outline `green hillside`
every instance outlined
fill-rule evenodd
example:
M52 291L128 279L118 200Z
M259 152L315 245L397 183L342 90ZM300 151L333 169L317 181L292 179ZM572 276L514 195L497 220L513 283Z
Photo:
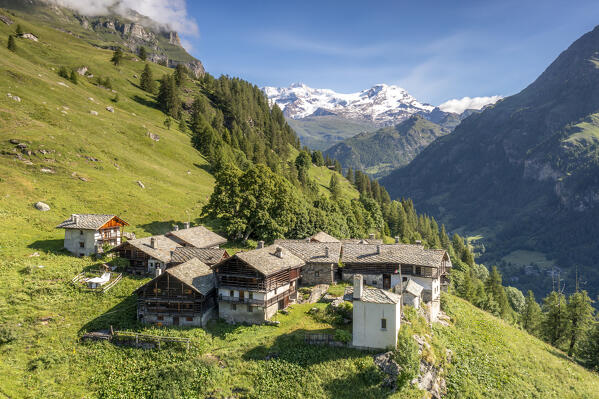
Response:
M437 138L448 134L452 130L443 127L420 116L415 115L395 126L382 128L372 132L361 133L332 146L324 154L334 159L339 160L344 168L351 168L361 170L375 177L381 177L400 166L406 165L427 146Z

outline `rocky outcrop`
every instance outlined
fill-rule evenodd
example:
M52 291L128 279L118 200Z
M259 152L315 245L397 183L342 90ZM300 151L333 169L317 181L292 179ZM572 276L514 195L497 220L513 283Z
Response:
M397 380L402 368L394 359L394 355L392 351L387 352L379 354L373 356L374 363L384 375L383 386L390 389L394 392L397 388Z

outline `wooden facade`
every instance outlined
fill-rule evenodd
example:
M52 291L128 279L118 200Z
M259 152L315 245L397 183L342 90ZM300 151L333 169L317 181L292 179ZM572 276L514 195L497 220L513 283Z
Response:
M150 263L154 261L159 262L145 252L135 247L128 242L124 242L121 246L116 249L119 257L126 259L129 261L126 271L132 274L139 274L143 275L148 274Z
M165 272L137 290L138 300L138 319L143 322L161 325L202 325L206 314L214 309L216 305L216 292L215 288L205 295L201 294L193 287L181 281L168 273Z

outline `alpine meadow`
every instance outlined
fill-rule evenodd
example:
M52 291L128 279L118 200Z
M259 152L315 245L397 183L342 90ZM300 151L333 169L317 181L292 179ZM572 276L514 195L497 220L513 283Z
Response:
M599 281L593 260L599 253L596 242L597 93L599 27L585 34L558 57L536 81L517 94L481 89L475 96L443 102L426 90L449 90L450 85L426 85L406 68L431 49L445 55L433 38L433 21L425 23L429 34L409 36L414 44L401 47L402 69L385 44L368 41L363 29L381 27L393 40L392 26L353 4L322 4L321 16L298 5L234 5L172 1L0 0L0 361L0 398L599 398ZM365 40L343 44L340 12ZM394 4L383 2L376 7L407 22ZM434 12L434 24L447 27L446 8ZM319 37L318 43L293 36L306 28ZM327 79L331 89L312 89ZM316 23L326 17L333 25ZM364 62L359 69L348 60ZM368 70L372 57L379 64Z

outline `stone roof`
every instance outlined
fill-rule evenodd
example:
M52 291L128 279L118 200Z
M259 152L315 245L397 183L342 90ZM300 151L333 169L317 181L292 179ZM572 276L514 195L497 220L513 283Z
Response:
M246 263L264 275L268 276L283 270L295 268L299 267L305 264L303 260L296 256L288 250L279 245L271 245L266 247L248 251L236 253L234 256ZM281 248L281 257L276 255L277 248Z
M193 258L188 261L179 265L167 269L165 272L169 274L193 288L199 293L206 296L210 291L216 287L214 275L211 268L197 258Z
M163 235L155 235L157 236L146 237L127 241L115 248L128 244L145 253L149 256L162 262L167 263L171 261L172 253L178 248L182 246L170 238ZM156 248L152 248L151 243L153 237L156 241Z
M203 226L197 226L184 229L175 230L168 233L165 235L175 237L184 242L197 248L207 248L217 246L226 243L227 239L209 230Z
M313 241L323 243L339 243L340 241L336 238L322 231L320 231L309 238Z
M408 293L414 296L419 297L422 293L424 287L417 283L412 279L408 279L407 281L403 281L400 285L401 291L401 293Z
M383 240L379 239L371 239L358 238L354 239L343 239L341 240L342 244L383 244Z
M226 249L207 248L179 247L174 250L171 261L176 263L180 263L185 262L191 259L196 258L200 260L204 263L210 266L215 264L222 260L226 252Z
M425 249L422 245L400 244L375 245L369 244L343 244L342 262L347 264L366 263L382 263L405 264L439 268L447 251L434 249Z
M362 295L360 301L364 302L386 304L398 304L401 300L401 295L383 289L375 288L370 288L364 287L362 291ZM347 301L354 301L353 294L353 290L354 292L352 285L345 288L343 299Z
M329 242L325 243L321 242L307 242L304 240L275 240L275 245L278 245L286 249L307 263L333 263L337 264L339 262L341 250L341 243L337 242ZM327 251L328 247L328 256L326 255Z
M59 224L56 228L92 230L96 230L98 229L111 220L116 217L115 215L95 214L73 214L70 218L66 220ZM128 225L127 223L119 218L116 218L124 225Z

